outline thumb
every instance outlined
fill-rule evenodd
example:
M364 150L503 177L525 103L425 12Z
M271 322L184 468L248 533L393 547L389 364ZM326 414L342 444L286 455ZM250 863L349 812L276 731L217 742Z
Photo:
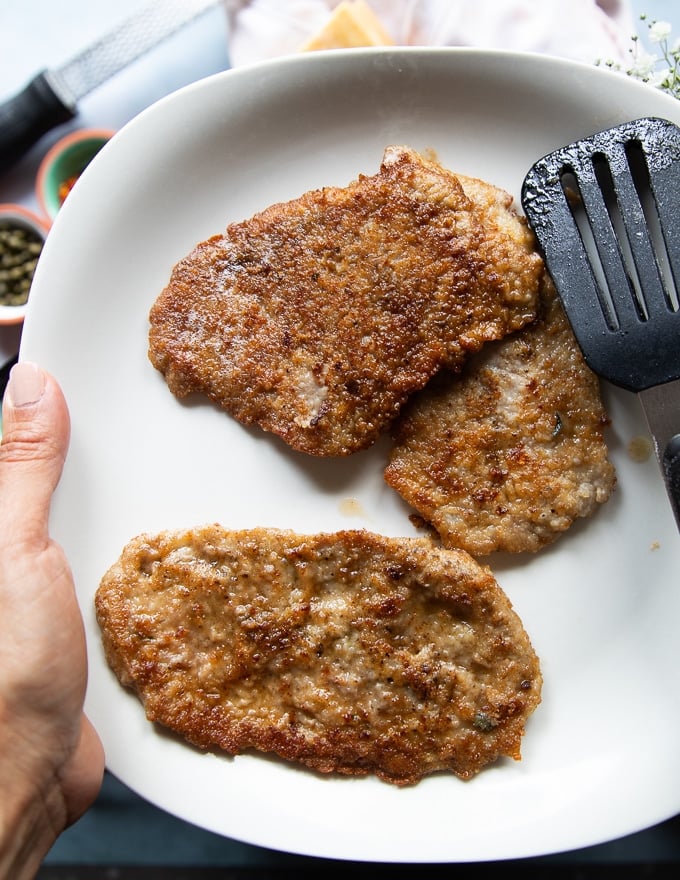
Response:
M34 364L27 362L20 362L13 367L3 401L3 433L0 445L0 524L4 541L13 544L43 545L47 537L47 527L51 497L60 478L68 446L70 429L68 410L62 392L54 378Z

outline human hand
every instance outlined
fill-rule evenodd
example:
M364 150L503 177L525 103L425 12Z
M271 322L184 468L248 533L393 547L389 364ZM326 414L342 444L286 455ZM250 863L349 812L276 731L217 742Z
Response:
M75 595L71 571L62 549L48 537L48 520L52 495L61 475L69 441L70 425L66 403L56 380L33 364L20 363L13 368L3 403L3 434L0 446L0 811L0 878L32 878L58 834L85 811L99 792L104 768L103 750L97 734L83 713L87 668L84 628Z

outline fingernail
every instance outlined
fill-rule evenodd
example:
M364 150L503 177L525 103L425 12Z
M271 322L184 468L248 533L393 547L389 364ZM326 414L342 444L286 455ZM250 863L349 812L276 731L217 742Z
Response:
M27 362L19 362L12 368L5 396L9 396L11 403L16 407L22 407L32 405L39 401L45 391L45 377L43 372L37 365Z

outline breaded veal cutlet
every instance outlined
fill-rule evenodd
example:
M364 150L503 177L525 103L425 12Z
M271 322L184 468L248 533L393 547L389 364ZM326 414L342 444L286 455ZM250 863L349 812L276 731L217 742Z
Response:
M149 358L178 398L200 391L244 424L257 424L299 451L319 456L347 455L371 445L390 425L407 399L441 368L458 369L468 353L525 325L534 318L542 263L527 225L511 208L511 197L503 193L490 211L467 196L456 175L404 146L387 147L378 174L360 177L346 188L326 187L273 206L203 242L176 265L150 312Z
M200 748L219 748L235 755L250 748L274 754L320 772L362 776L372 774L397 785L412 784L434 771L448 771L466 780L503 755L520 760L520 745L528 719L540 701L542 682L539 662L522 623L490 571L463 551L447 551L422 538L389 538L359 530L312 535L262 528L234 532L211 525L193 529L140 536L129 542L101 582L96 595L96 610L108 662L121 682L138 693L149 719L172 729Z
M578 519L591 516L611 495L616 479L604 436L608 419L601 397L599 380L586 365L548 274L543 281L538 320L516 334L486 347L467 363L461 375L441 374L425 390L414 396L393 428L395 443L385 474L386 481L438 532L445 547L460 547L477 556L496 552L534 552L554 541Z

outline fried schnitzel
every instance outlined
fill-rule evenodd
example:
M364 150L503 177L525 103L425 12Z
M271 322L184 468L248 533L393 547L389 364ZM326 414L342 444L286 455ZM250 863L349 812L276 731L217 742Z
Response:
M255 424L277 435L296 450L319 456L346 455L371 445L389 426L410 394L422 388L441 367L458 369L468 354L533 320L542 265L526 222L515 214L505 193L494 201L493 212L469 199L455 175L407 147L388 147L377 175L361 176L347 187L313 190L287 203L277 204L201 243L174 267L169 282L150 311L149 358L178 398L199 391L244 423Z
M425 390L413 398L394 428L395 445L384 478L438 532L445 547L461 547L475 556L498 551L535 551L557 539L577 518L589 516L608 499L615 485L615 470L609 459L603 431L609 422L601 400L599 381L585 363L548 275L543 281L539 319L518 333L487 347L471 359L460 376L441 375Z
M190 530L139 536L128 543L119 559L103 577L95 599L107 660L122 683L138 692L148 718L170 728L201 748L217 747L235 755L249 748L275 754L321 772L361 776L372 774L398 785L415 783L425 775L445 769L466 780L502 755L520 760L520 745L528 718L540 702L542 682L539 663L523 625L489 570L464 552L443 550L425 539L391 539L360 530L307 536L273 528L231 531L212 525Z

